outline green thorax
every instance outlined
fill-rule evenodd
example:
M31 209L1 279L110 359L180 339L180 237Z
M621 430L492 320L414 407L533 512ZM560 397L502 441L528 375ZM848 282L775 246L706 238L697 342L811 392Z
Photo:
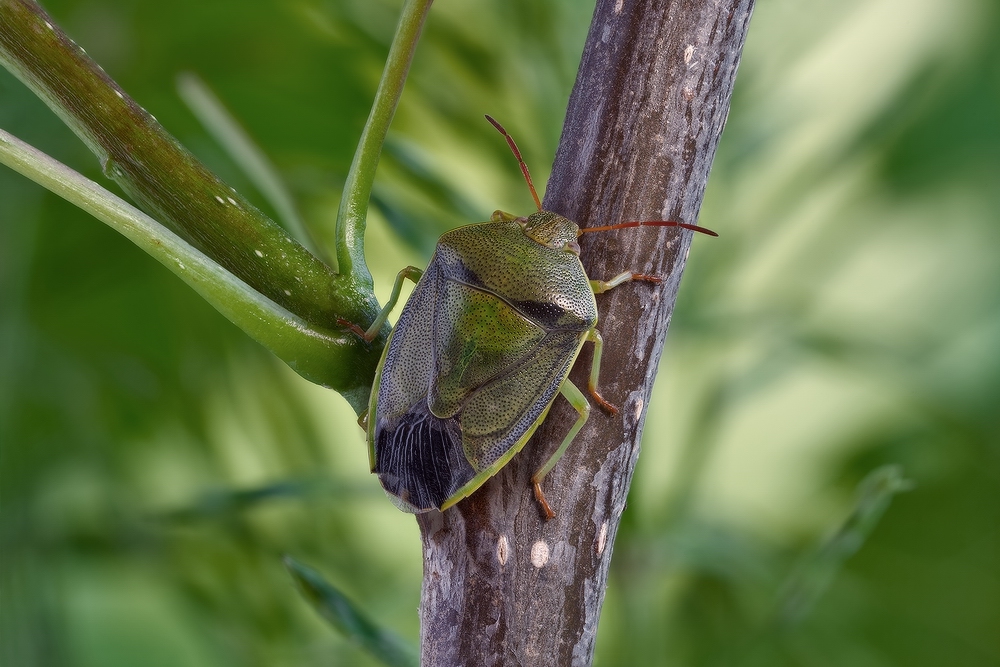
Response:
M564 217L544 210L525 218L507 217L490 222L465 226L444 234L439 241L433 261L446 277L496 295L534 319L533 314L541 310L553 316L540 318L546 328L579 327L587 331L596 321L596 305L590 284L578 257L577 225Z

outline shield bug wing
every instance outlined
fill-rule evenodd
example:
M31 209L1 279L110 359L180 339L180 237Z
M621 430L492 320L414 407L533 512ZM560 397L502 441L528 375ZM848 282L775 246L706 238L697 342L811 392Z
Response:
M451 419L442 419L431 414L425 401L419 401L398 419L376 430L376 466L373 471L377 474L384 489L402 510L413 512L422 512L439 508L461 488L462 484L475 476L475 472L465 457L462 446L462 437L456 422Z
M461 436L455 421L441 418L430 412L427 397L435 369L433 352L428 349L434 330L435 302L441 281L440 271L433 259L405 306L387 344L377 372L369 410L369 448L372 471L377 474L383 487L402 510L419 512L437 508L459 488L475 475L463 452Z
M546 415L583 344L584 338L576 332L558 331L549 334L522 360L501 377L477 389L465 402L459 418L466 456L484 480L501 468L525 443Z
M432 412L441 417L454 417L470 394L520 361L545 338L545 331L493 293L456 281L445 279L440 290L434 321L435 374L432 380L428 400Z

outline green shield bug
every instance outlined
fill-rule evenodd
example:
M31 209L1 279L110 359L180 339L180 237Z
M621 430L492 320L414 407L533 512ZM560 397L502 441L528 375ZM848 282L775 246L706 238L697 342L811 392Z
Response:
M675 226L715 236L715 232L693 225L670 221L631 222L582 229L563 216L542 209L527 168L512 138L495 119L485 116L505 138L519 164L539 211L524 218L496 211L489 222L468 225L442 234L425 272L410 266L398 273L389 302L366 332L352 322L341 323L368 341L373 339L398 299L404 278L418 281L383 351L371 393L366 428L371 468L394 503L407 512L442 511L472 493L519 452L547 415L558 393L564 395L579 416L555 452L532 477L534 493L547 519L553 516L540 485L587 420L591 408L585 396L567 377L585 342L594 342L593 362L588 384L589 393L610 415L618 412L597 390L603 341L596 327L598 316L595 295L630 281L661 282L659 277L625 272L607 281L589 279L580 261L577 238L585 233L641 226Z

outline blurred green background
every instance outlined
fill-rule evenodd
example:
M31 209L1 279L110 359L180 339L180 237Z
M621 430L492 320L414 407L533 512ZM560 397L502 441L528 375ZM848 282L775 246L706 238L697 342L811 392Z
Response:
M596 665L1000 666L1000 8L994 0L759 0L700 222L723 236L695 242L646 427L643 451L619 538L597 648ZM132 667L365 665L375 663L319 619L296 592L279 556L287 553L315 567L380 623L416 643L421 563L415 522L388 503L368 470L361 432L341 397L301 380L222 318L170 273L105 226L4 168L0 173L0 664ZM399 6L383 0L174 0L50 0L45 6L65 29L148 110L236 188L266 205L177 97L175 76L189 70L203 77L279 167L310 224L329 238L339 192L387 51ZM494 209L529 211L532 203L505 146L481 117L495 114L516 137L538 183L546 180L593 6L573 0L440 0L433 8L379 173L367 252L382 300L400 266L426 263L435 237L450 226L487 218ZM100 181L97 162L56 118L12 77L0 71L0 126ZM912 490L856 504L858 484L878 469L884 482L901 473Z

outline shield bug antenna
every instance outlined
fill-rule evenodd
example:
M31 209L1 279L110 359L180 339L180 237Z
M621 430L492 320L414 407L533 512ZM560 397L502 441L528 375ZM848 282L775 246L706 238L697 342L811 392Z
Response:
M679 227L702 233L710 236L717 237L717 233L709 229L691 224L672 221L631 221L610 225L578 229L578 236L588 233L610 231L618 229L646 226ZM514 140L501 124L488 114L484 117L503 135L517 161L534 200L539 211L543 210L541 203L530 176L529 171Z
M540 200L535 189L527 167L513 139L500 123L488 114L484 116L505 138L511 150L518 162L523 175L526 181L536 205L539 211L543 210Z
M578 236L585 233L609 231L618 229L645 226L674 227L679 227L702 233L714 237L718 237L717 233L709 229L699 226L691 224L672 221L629 221L616 224L596 227L582 228L578 231Z

